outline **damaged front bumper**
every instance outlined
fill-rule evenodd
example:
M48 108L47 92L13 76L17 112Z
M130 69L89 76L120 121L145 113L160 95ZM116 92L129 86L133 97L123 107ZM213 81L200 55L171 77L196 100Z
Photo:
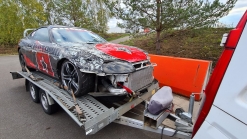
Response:
M93 74L96 74L97 78L95 82L95 92L97 92L106 93L107 95L124 96L122 95L132 94L133 92L137 92L138 90L142 90L144 89L153 82L154 79L153 74L153 66L144 65L147 66L145 67L143 66L144 64L140 62L135 65L137 69L137 65L139 69L139 70L127 73L110 74L102 75L104 74L95 73ZM81 72L84 72L82 69Z
M128 94L126 90L127 89L120 88L116 88L110 84L108 84L104 79L101 81L104 87L108 90L110 94L114 95L119 96L127 95Z
M156 92L159 88L159 85L157 84L159 84L157 80L156 79L152 79L154 80L149 84L145 86L144 86L138 90L135 91L136 94L139 95L143 93L144 92L150 91L151 88L151 90L155 89ZM126 90L124 89L125 92L123 93L111 93L110 91L106 92L91 92L88 94L95 97L110 96L123 96L128 94ZM116 92L118 92L117 90Z

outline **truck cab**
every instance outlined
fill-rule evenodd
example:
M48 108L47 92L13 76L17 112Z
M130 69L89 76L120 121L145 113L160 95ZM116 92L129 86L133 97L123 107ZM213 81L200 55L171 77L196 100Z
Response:
M247 72L247 53L247 27L246 23L247 19L247 11L246 11L239 22L235 29L231 30L228 35L224 34L222 41L223 46L224 44L224 49L220 58L211 76L207 86L204 92L204 97L202 98L202 102L201 107L198 113L198 117L196 121L194 126L192 138L197 139L207 139L211 138L220 139L234 138L238 139L243 138L247 138Z

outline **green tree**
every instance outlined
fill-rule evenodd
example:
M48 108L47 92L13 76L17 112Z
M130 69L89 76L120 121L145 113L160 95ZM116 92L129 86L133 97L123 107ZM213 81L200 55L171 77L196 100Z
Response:
M43 8L41 4L37 1L19 0L1 0L0 3L0 45L4 45L5 46L9 45L11 46L17 44L17 43L21 37L22 39L23 32L25 28L34 28L39 26L44 23L46 19L43 15Z
M18 12L18 5L15 3L10 1L4 0L2 0L0 6L0 42L1 45L4 45L16 43L15 39L20 37L19 33L20 31L20 27L22 26L22 22L19 20L15 20L19 18L17 14Z
M156 31L156 53L159 54L161 48L161 44L160 35L162 31L166 31L172 29L189 29L203 27L212 25L216 22L222 17L227 15L229 11L233 8L237 0L228 0L224 3L219 2L219 0L215 0L211 2L207 0L128 0L124 1L120 4L116 1L109 0L107 3L117 18L127 21L127 24L123 24L122 26L129 26L128 24L130 24L138 26L147 27L152 29Z
M98 32L105 33L108 29L108 25L107 25L109 18L113 17L112 16L112 13L105 3L107 1L105 0L87 0L87 5L88 7L91 12L90 16L94 18L93 22L94 26L94 30L96 30Z
M111 17L111 12L105 4L105 0L30 0L0 0L0 45L16 45L20 38L22 38L23 33L24 29L29 28L36 28L42 25L50 25L56 24L74 26L83 27L92 30L96 32L106 32L108 19Z
M44 15L46 18L46 22L44 23L48 25L52 25L56 24L56 22L57 16L56 18L57 13L56 13L57 11L56 10L57 8L55 2L57 0L39 0L43 7L44 11Z
M111 11L106 6L104 2L106 1L102 0L52 0L41 0L45 9L48 24L57 24L64 25L81 27L89 29L98 32L106 32L107 28L107 24L108 20L111 16Z
M19 17L23 24L23 27L24 29L29 28L36 28L44 24L47 20L47 18L46 18L43 6L38 0L31 0L33 1L27 0L15 0L18 6L18 13L17 13Z

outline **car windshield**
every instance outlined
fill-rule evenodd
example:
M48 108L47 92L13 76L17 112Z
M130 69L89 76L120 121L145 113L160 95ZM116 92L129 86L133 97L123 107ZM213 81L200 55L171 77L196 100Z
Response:
M52 28L51 32L52 32L55 42L59 43L62 42L66 42L83 43L96 43L107 42L103 38L94 33L84 29L76 28Z

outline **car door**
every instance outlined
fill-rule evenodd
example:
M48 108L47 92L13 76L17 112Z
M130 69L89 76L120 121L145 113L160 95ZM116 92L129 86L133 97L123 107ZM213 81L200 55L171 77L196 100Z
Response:
M51 63L50 57L49 50L51 50L52 44L50 40L49 33L48 34L48 29L45 27L41 28L40 28L34 32L33 32L32 36L33 44L33 50L36 52L34 52L32 57L35 59L36 63L36 69L47 74L51 76L54 76L54 74Z

